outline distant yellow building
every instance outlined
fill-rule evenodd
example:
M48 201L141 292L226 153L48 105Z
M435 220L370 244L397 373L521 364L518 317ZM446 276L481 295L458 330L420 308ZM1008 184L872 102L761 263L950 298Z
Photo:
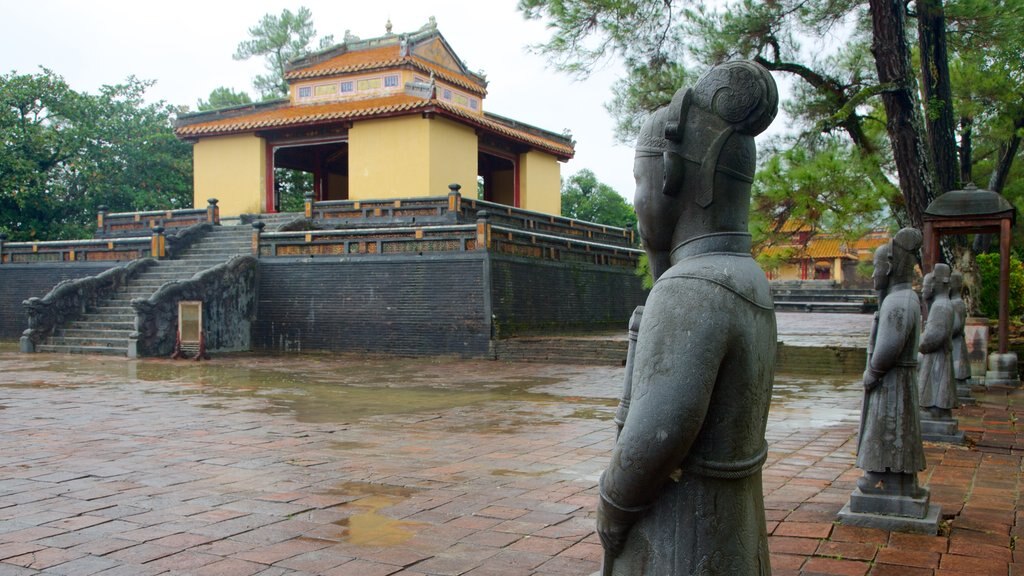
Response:
M847 284L854 280L857 265L862 262L870 262L877 247L889 241L889 233L885 230L872 230L857 240L849 242L835 235L815 232L811 227L800 223L786 224L782 231L789 237L786 242L764 248L760 254L777 263L765 271L770 280L788 281L801 280L826 280L841 284Z
M572 139L484 111L487 82L484 77L467 69L432 22L412 34L391 34L368 40L348 39L336 47L291 62L285 77L290 86L289 98L182 116L175 127L178 137L194 143L194 206L205 207L207 198L217 197L222 216L279 211L280 199L274 180L274 168L286 168L313 173L315 200L352 200L420 197L446 195L450 183L460 183L464 194L475 195L480 181L485 200L554 215L560 215L560 164L574 156Z

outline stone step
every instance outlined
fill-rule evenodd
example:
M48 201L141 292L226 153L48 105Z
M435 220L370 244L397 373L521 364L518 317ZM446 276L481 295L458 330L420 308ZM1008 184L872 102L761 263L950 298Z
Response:
M116 329L105 329L89 325L86 327L72 328L70 327L57 329L54 338L88 338L93 337L104 340L119 339L127 339L134 330L129 328Z
M69 337L65 336L53 336L48 339L46 343L50 345L57 346L92 347L121 348L127 349L127 337L108 337L101 335L89 335L87 336L73 336Z
M61 353L68 354L92 354L127 357L127 344L119 348L115 347L97 346L79 346L61 345L41 344L35 349L39 352Z
M134 310L129 307L124 313L108 313L98 314L94 313L88 314L84 317L78 320L78 322L91 323L91 322L108 323L130 323L134 324L135 318Z
M112 320L107 320L100 318L92 318L76 320L68 324L65 330L83 330L87 331L98 330L104 331L108 330L121 331L134 331L134 315L130 321Z

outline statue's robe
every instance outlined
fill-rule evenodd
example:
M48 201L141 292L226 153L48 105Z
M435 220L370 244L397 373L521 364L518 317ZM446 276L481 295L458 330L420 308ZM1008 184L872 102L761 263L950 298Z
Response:
M869 360L869 370L877 374L884 374L874 387L865 391L862 409L861 433L858 441L857 467L865 471L915 473L924 469L926 461L921 441L918 411L917 361L920 332L920 300L909 284L897 284L892 287L882 302L878 314L878 325Z
M736 251L691 255L680 260L657 281L646 303L634 360L631 405L609 466L601 480L601 494L615 504L644 511L628 533L623 550L612 562L614 576L733 575L770 575L763 500L761 468L767 453L765 432L773 382L776 348L776 322L769 286L762 271L747 252ZM714 249L715 238L707 240Z
M955 313L949 299L937 297L929 307L928 318L921 336L918 378L920 397L920 408L925 409L931 408L950 409L957 407L955 383L953 379L952 339Z
M965 381L971 378L971 369L968 349L965 336L965 327L967 312L965 302L960 298L951 298L951 304L954 314L954 319L952 335L952 351L954 380L962 381L962 385L967 385Z

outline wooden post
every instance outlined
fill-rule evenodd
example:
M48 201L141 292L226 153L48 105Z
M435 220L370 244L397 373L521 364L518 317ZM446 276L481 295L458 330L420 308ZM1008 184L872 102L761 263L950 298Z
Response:
M252 254L259 259L260 253L260 239L262 231L266 224L262 221L257 221L252 223L253 232L252 239Z
M165 257L165 245L164 226L156 226L152 228L151 251L151 256L156 259L161 259Z
M480 211L477 213L476 250L487 250L490 248L491 232L491 225L488 220L490 214L486 211Z
M448 186L449 190L448 197L448 212L454 213L458 214L461 210L461 195L460 191L461 187L458 183L453 183Z
M998 328L999 354L1008 354L1008 312L1010 262L1010 244L1011 240L1010 219L1005 218L1000 221L1000 269L999 292L999 324Z
M97 222L97 226L100 231L104 231L105 222L105 218L108 211L108 207L104 205L98 206Z
M311 191L305 193L304 197L305 203L304 201L305 218L313 218L314 207L315 201L315 193Z
M212 224L219 225L219 214L218 199L214 198L208 198L207 217L207 221Z

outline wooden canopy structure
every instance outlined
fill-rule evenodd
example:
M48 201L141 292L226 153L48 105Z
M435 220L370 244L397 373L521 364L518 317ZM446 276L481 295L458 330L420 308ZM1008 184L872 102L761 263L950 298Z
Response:
M1015 222L1016 209L1001 195L993 191L978 188L973 184L968 184L964 189L944 193L929 204L924 213L924 227L923 272L927 274L932 270L938 258L940 237L951 235L974 234L999 234L1000 270L998 335L1000 355L1008 352L1008 327L1009 273L1011 229Z

